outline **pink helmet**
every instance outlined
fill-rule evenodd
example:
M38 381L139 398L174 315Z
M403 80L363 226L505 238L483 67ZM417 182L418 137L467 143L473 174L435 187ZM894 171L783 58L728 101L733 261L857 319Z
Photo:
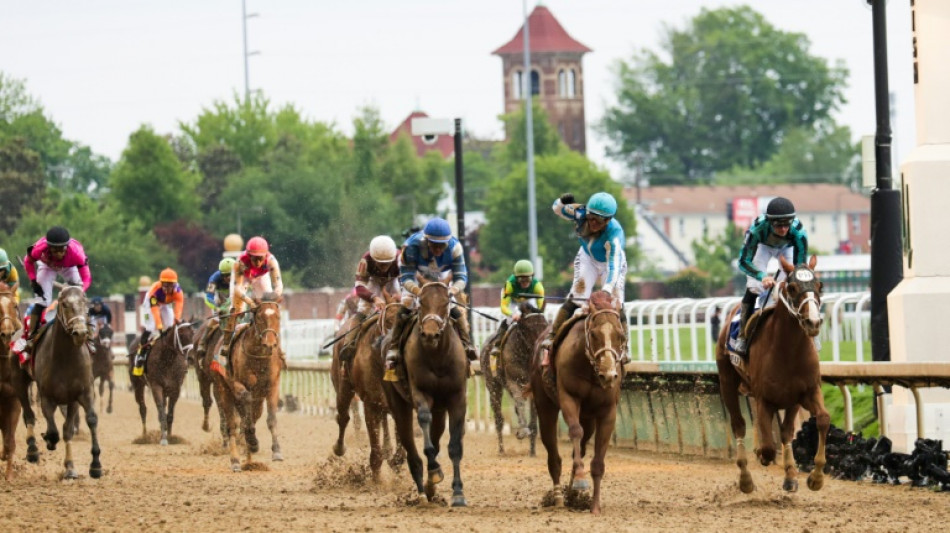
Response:
M263 237L255 236L248 241L246 248L246 253L253 256L265 256L269 250L269 246L267 242Z

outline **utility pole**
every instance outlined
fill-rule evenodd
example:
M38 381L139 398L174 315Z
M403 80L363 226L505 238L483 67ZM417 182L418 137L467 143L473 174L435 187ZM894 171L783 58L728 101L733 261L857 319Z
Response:
M525 102L526 124L526 147L528 194L528 202L529 253L530 260L535 270L535 275L539 280L543 279L543 269L538 256L537 219L536 206L534 156L532 79L531 72L529 27L527 5L527 0L523 0L524 23L523 32L524 64L524 73L522 81Z
M260 54L256 51L248 52L247 25L247 19L259 16L255 13L247 14L246 7L246 0L242 0L242 22L243 44L244 66L245 96L245 102L250 103L249 63L248 59L250 56Z

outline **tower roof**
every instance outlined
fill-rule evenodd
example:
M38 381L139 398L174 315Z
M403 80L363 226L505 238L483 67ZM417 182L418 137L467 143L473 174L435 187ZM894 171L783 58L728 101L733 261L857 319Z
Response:
M531 52L570 52L585 53L593 51L570 36L564 29L547 7L538 4L528 17L530 45ZM523 24L515 36L507 43L492 52L493 55L499 55L523 53Z
M416 150L418 156L423 157L425 153L431 150L435 150L439 151L445 160L453 156L455 147L453 135L440 135L435 137L429 144L420 136L413 136L411 132L411 123L413 118L427 118L428 116L425 112L419 111L413 111L390 135L390 142L396 142L400 135L408 135L410 138Z

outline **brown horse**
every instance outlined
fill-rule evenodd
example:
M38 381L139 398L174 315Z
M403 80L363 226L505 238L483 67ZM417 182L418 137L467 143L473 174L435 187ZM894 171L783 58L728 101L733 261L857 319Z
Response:
M594 455L590 463L590 474L593 479L592 513L600 514L600 484L605 471L605 455L614 430L623 372L621 361L627 342L626 329L609 293L597 291L590 298L590 313L567 321L558 334L551 357L551 365L556 374L556 391L549 391L544 388L540 363L540 341L536 347L536 355L533 359L530 385L538 415L541 440L548 454L548 469L553 485L552 492L556 506L563 506L564 500L560 486L561 462L557 447L557 416L560 411L568 428L573 447L573 464L570 488L573 492L589 490L583 460L588 442L595 434Z
M55 316L44 336L38 339L34 350L37 391L43 414L47 422L47 431L43 436L49 450L55 450L60 437L55 422L55 413L57 405L67 405L67 411L63 428L63 439L66 445L66 456L64 462L66 479L74 479L78 477L73 464L71 441L81 405L84 409L92 443L92 460L89 471L90 478L99 478L102 474L102 467L99 460L100 451L97 434L98 419L94 407L94 395L92 371L92 358L87 345L90 332L87 322L87 301L81 287L67 286L60 290ZM27 428L28 444L33 437L33 428L25 413L33 413L27 401L21 396Z
M819 490L824 483L825 445L831 419L823 404L818 353L812 339L819 333L822 320L820 310L822 285L814 272L816 257L812 256L809 263L795 266L780 257L782 268L789 276L776 288L779 302L774 308L753 316L746 329L755 328L755 338L749 338L748 363L735 367L727 349L728 328L723 328L717 344L716 360L719 374L721 395L730 416L732 431L737 443L737 465L740 470L739 487L746 494L755 489L748 469L745 445L745 424L739 405L740 388L756 399L754 413L759 447L755 452L764 466L774 463L776 456L772 428L778 410L785 409L784 419L780 421L783 462L785 471L783 490L796 491L798 487L796 467L790 443L795 430L795 420L801 407L816 417L819 439L814 469L806 482L810 490Z
M222 337L222 331L217 317L206 321L200 326L195 335L195 339L200 339L207 336L205 345L206 349L203 354L199 354L195 348L191 350L189 357L193 362L201 396L204 416L202 425L202 429L206 432L210 431L209 415L210 409L213 403L212 388L214 381L213 373L210 367L214 353L213 348L218 345ZM209 335L208 330L213 327L215 328ZM225 426L222 419L222 429Z
M503 438L502 433L505 421L502 409L503 394L506 389L514 402L514 409L519 425L515 436L520 440L530 436L530 456L536 456L537 415L532 402L526 401L525 391L530 378L530 362L537 340L548 325L546 318L535 308L526 303L522 303L522 317L509 327L505 338L497 338L483 346L480 356L480 365L488 391L495 420L499 454L504 454ZM490 355L493 345L505 341L497 360L495 370L491 368Z
M146 385L150 388L157 411L161 431L160 445L164 446L168 445L168 438L172 433L172 427L174 419L174 412L188 368L185 355L191 350L194 336L193 326L189 323L183 323L166 328L153 343L145 363L145 373L140 377L132 374L133 365L129 364L129 378L133 388L142 424L142 436L147 435L146 424L146 415L147 411L144 393Z
M400 441L407 453L409 469L417 487L417 498L421 500L423 491L430 502L435 496L435 485L445 477L437 460L440 439L445 429L447 414L450 434L448 452L453 464L452 507L466 505L460 473L467 402L468 363L458 332L450 323L450 308L451 300L448 287L441 282L430 282L423 286L418 296L418 313L412 323L406 325L408 335L403 350L403 362L399 371L405 372L406 381L384 383L387 401L394 419ZM413 436L412 413L414 407L417 412L417 419L423 435L425 454L428 460L428 479L424 488L422 481L422 465Z
M252 312L252 319L249 324L235 332L230 355L227 377L215 372L215 397L226 428L232 470L238 473L241 469L236 437L239 420L244 434L246 445L246 460L248 467L252 462L252 454L257 452L259 448L255 425L262 413L265 400L267 407L267 425L272 437L272 460L283 461L277 434L277 414L280 389L280 374L283 364L282 354L280 348L280 316L279 299L275 293L265 293L260 303Z
M2 455L0 459L6 461L5 477L9 481L13 475L13 458L16 450L15 437L16 426L21 413L21 408L14 384L14 379L20 379L20 371L18 361L10 349L10 342L17 331L21 329L22 325L18 317L15 295L3 284L0 288L0 432L2 432L3 446Z
M104 390L106 383L108 383L109 396L107 405L105 408L105 413L111 413L113 404L114 378L114 373L113 354L111 346L114 333L112 329L108 324L104 324L98 331L93 340L94 349L92 362L93 380L99 379L99 385L98 392L100 399L100 410L103 410Z
M345 453L344 436L350 417L349 411L354 395L358 394L364 405L367 432L370 443L370 466L374 480L378 481L383 460L388 458L392 467L402 462L402 449L393 457L386 415L389 411L382 385L384 368L378 340L390 330L395 322L400 305L399 300L383 292L387 304L383 309L362 324L353 360L341 364L340 352L343 341L337 342L334 346L331 368L331 378L336 392L337 404L338 439L332 448L335 454L340 457ZM356 317L351 317L340 329L344 331L356 327ZM380 444L380 425L383 430L383 440ZM353 330L347 337L356 335L357 331Z

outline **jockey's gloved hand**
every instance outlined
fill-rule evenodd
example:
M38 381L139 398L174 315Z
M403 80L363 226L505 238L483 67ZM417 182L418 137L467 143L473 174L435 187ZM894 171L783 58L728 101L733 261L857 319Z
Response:
M449 295L453 297L457 296L461 291L459 287L452 285L449 289Z
M573 194L571 193L566 193L561 195L560 200L563 205L573 204L575 200Z
M409 292L413 294L414 296L418 296L421 291L421 287L418 286L418 285L414 285L409 288Z
M148 340L149 343L153 342L158 339L160 335L159 331L155 330L153 330L150 334Z
M30 283L31 288L33 291L35 296L42 298L44 297L44 292L42 286L35 280L31 280Z

